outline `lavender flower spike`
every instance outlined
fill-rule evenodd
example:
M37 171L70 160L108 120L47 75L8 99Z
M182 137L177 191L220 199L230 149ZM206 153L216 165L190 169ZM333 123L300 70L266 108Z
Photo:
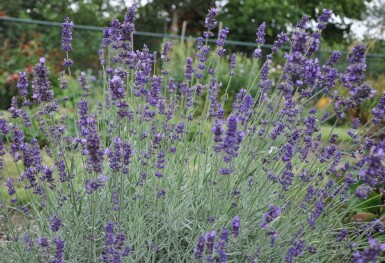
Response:
M56 263L64 263L64 241L62 241L62 240L58 238L54 240L56 246L55 259L53 262Z
M67 52L71 51L72 47L72 32L73 22L68 19L70 18L67 17L62 25L62 47L63 51Z
M161 59L166 62L168 62L170 60L168 56L171 50L172 46L171 42L167 42L165 43L164 43L161 55Z
M216 19L215 19L218 13L218 10L216 8L212 8L208 10L209 12L206 18L205 19L205 27L209 30L210 30L214 29L217 23Z
M205 245L205 240L204 236L199 236L198 239L197 245L194 247L193 252L194 250L195 259L200 260L202 259L204 251Z
M33 72L34 78L32 84L33 93L32 97L37 103L44 102L51 102L53 99L54 92L53 91L48 76L49 71L45 64L46 60L44 57L40 58L40 59L39 63L37 63L34 69L34 74Z
M114 76L110 81L110 87L112 98L113 101L119 99L123 99L125 96L124 86L122 79L118 76Z
M266 23L264 21L259 27L257 32L256 35L257 36L256 41L257 44L262 45L265 43L265 35L266 35L265 31L266 27Z
M236 235L236 238L239 234L240 222L240 217L237 215L236 215L231 223L232 229L232 231L235 237Z
M28 84L27 73L25 72L20 72L19 75L19 79L17 85L17 87L19 91L19 95L22 97L26 97L28 94Z

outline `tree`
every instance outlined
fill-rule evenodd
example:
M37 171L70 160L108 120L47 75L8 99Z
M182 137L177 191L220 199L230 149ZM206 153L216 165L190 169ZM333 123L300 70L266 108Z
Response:
M329 44L348 41L351 25L346 18L355 19L360 19L366 8L364 0L342 0L338 1L332 0L325 0L321 1L315 0L274 0L270 1L260 0L228 0L222 11L221 20L225 22L225 26L230 26L231 38L241 41L254 41L255 32L261 22L266 22L267 26L267 43L272 43L277 34L293 27L298 20L305 14L312 16L314 18L318 16L323 8L332 9L341 21L330 24L323 32L323 36ZM250 22L256 25L250 27Z
M203 22L209 8L215 5L215 0L154 0L139 8L138 12L139 16L137 26L138 30L157 32L166 31L175 34L179 34L183 21L187 21L187 32L190 34L196 34L196 32L201 32Z

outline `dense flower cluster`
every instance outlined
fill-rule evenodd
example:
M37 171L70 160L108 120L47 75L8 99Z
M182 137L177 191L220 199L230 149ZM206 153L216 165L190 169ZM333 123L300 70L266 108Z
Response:
M333 13L325 8L312 27L310 17L304 15L291 34L280 32L269 53L263 52L268 24L262 22L257 29L250 67L238 54L226 52L225 47L230 30L226 27L219 30L216 42L208 39L216 35L218 9L212 8L204 22L206 30L197 40L196 50L181 59L172 42L164 42L160 56L144 45L134 51L135 5L128 9L123 21L114 18L104 32L98 55L102 66L103 84L94 81L83 72L72 82L70 69L63 70L59 80L64 93L75 94L71 99L55 100L45 57L35 65L33 72L31 103L29 99L27 73L20 72L18 84L19 96L12 99L8 115L0 114L0 165L6 178L1 178L6 198L0 205L0 218L8 240L0 245L10 262L186 262L194 261L213 262L371 262L383 260L382 225L385 143L367 136L385 117L385 99L383 95L373 112L373 123L366 125L355 118L347 135L353 142L347 146L340 142L341 137L332 130L329 137L324 135L323 126L328 120L341 118L352 108L356 108L373 93L365 78L365 45L359 44L352 48L345 71L336 66L342 54L334 50L324 63L316 58L323 32ZM67 53L72 50L72 22L67 18L62 27L62 47L66 54L64 66L74 66ZM271 73L280 66L275 61L278 51L287 47L291 49L284 54L285 62L279 77ZM327 96L330 101L322 110L313 106L320 94ZM238 90L234 90L233 81L245 75L249 78ZM364 203L371 203L370 211L361 212ZM335 86L338 80L343 84L338 90ZM24 193L30 199L25 206ZM101 97L91 100L91 93ZM74 89L81 86L81 94ZM74 111L68 105L78 107ZM66 109L58 108L63 103Z

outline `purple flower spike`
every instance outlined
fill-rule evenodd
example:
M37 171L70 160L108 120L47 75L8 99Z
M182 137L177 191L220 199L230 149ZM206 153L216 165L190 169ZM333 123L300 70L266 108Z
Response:
M205 240L204 236L199 236L198 239L197 245L194 247L193 252L194 250L195 259L200 260L202 259L205 246Z
M208 10L208 14L206 18L205 19L205 27L209 30L210 30L214 29L217 23L216 18L217 14L218 16L218 10L216 8L212 8Z
M185 77L187 80L191 80L192 78L192 74L193 76L194 71L192 63L193 63L193 59L189 57L186 60L185 73Z
M215 239L216 235L216 231L214 230L213 230L210 232L205 234L206 240L206 248L207 260L208 262L212 262L212 257L214 246Z
M256 43L262 45L265 43L265 35L266 35L265 31L266 27L266 23L264 21L259 27L257 32L256 34L257 38L256 39Z
M128 42L129 46L131 44L130 42L132 41L134 33L135 33L135 26L134 21L135 23L135 18L136 4L133 4L128 10L125 16L124 21L122 25L122 40Z
M166 62L168 62L170 60L168 56L171 50L172 46L171 42L166 42L163 46L162 52L161 55L161 59Z
M230 70L231 68L229 75L232 76L234 75L234 71L236 64L236 56L234 52L231 56L230 61Z
M95 120L92 116L89 122L89 133L86 139L86 152L88 156L88 159L89 169L97 173L101 173L102 169L102 164L104 156L103 152L101 148L101 142L96 125Z
M58 238L56 238L55 241L54 240L56 246L55 257L54 263L64 263L64 241Z
M51 223L51 225L49 226L52 231L55 232L59 231L60 227L61 226L62 226L61 220L55 215L54 216L49 218L49 219Z
M73 22L68 19L70 18L67 17L62 25L62 47L63 51L67 52L71 51L72 47L72 32Z
M385 119L385 92L384 92L381 97L376 107L372 109L372 112L374 116L373 121L373 122L377 124L378 123L382 120Z
M322 13L318 18L318 23L317 27L320 31L321 30L325 29L327 24L333 13L333 11L331 10L324 9L323 8Z
M239 234L240 223L240 219L238 215L236 215L231 223L232 229L232 233L235 234L233 235L237 237Z
M288 43L290 39L289 38L287 35L288 34L281 32L283 33L278 34L277 39L274 43L272 48L272 52L275 53L277 53L279 49L283 47L287 41Z
M40 62L36 64L34 68L34 72L33 74L34 78L32 82L32 86L33 92L32 98L39 104L41 102L51 102L53 99L54 92L53 91L48 76L49 71L45 64L46 59L43 56L41 59L40 57Z
M9 196L11 196L15 194L16 193L15 191L14 184L14 180L13 178L9 178L6 180L8 181L3 184L8 188L8 192Z
M28 86L29 86L27 77L27 73L25 72L20 72L19 75L19 79L17 85L18 91L19 89L19 94L21 97L25 97L28 96Z
M115 75L110 81L110 86L111 96L113 101L120 99L123 99L125 96L124 84L122 80L119 76Z
M237 117L233 116L229 116L227 120L227 130L223 140L222 147L223 151L227 154L223 157L225 162L229 162L234 158L238 156L239 143L238 138L237 125L238 121Z
M88 85L86 77L86 73L85 72L81 72L80 74L80 78L79 80L81 84L82 89L85 94L87 93L89 89L89 85Z

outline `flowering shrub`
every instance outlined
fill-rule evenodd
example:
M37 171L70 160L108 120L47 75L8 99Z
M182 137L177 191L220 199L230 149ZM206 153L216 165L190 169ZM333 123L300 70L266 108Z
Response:
M382 187L385 181L384 156L385 142L376 142L365 134L385 118L384 99L373 109L374 119L364 125L355 119L349 132L353 142L346 148L337 143L337 135L331 132L328 142L321 142L322 124L332 117L344 118L346 110L357 107L373 93L364 79L365 67L365 46L360 44L353 48L345 72L339 72L334 65L341 56L337 50L323 66L313 56L319 47L320 35L333 12L324 9L313 32L308 28L309 16L303 16L291 36L281 32L267 57L261 54L260 45L264 43L266 25L262 24L257 31L257 47L251 56L263 62L259 72L250 70L252 81L235 95L231 113L225 116L223 104L227 101L232 79L236 77L237 60L233 54L227 62L225 47L230 28L220 30L215 51L206 43L214 34L217 10L211 8L205 22L206 31L197 42L196 56L186 58L184 80L178 83L169 69L171 43L165 43L160 58L163 64L159 73L154 66L159 57L145 46L141 50L133 51L135 5L129 9L122 23L114 18L104 32L99 55L104 74L102 87L104 100L94 105L88 100L96 91L91 89L83 74L80 79L83 95L77 105L75 135L67 130L67 121L73 118L66 110L67 99L56 101L44 57L34 66L31 95L26 73L19 73L19 101L15 98L10 109L12 120L0 119L0 154L10 153L19 171L18 180L23 184L30 198L27 205L19 205L13 175L3 179L10 198L1 204L2 227L7 239L0 246L2 258L9 262L310 262L373 262L382 259L383 243ZM71 69L76 64L70 57L72 46L72 22L67 18L63 25L62 49L67 53L64 65L68 74L60 77L60 88L70 90L76 80L72 78ZM291 47L278 82L273 85L269 72L274 57L285 44ZM39 128L49 143L41 150L35 138L26 142L23 129L35 129L30 124L33 117L39 122ZM375 199L381 201L369 221L364 221L360 206ZM332 98L328 104L318 111L308 106L313 97L321 94ZM229 83L220 83L217 78L219 66L228 62ZM32 116L28 113L32 104L39 110ZM338 79L341 83L336 92L331 93ZM338 91L348 89L348 94L344 98ZM199 96L205 98L203 105L197 104ZM250 96L250 90L257 88L256 96ZM43 152L51 159L43 160ZM328 108L333 108L335 113L330 114Z

